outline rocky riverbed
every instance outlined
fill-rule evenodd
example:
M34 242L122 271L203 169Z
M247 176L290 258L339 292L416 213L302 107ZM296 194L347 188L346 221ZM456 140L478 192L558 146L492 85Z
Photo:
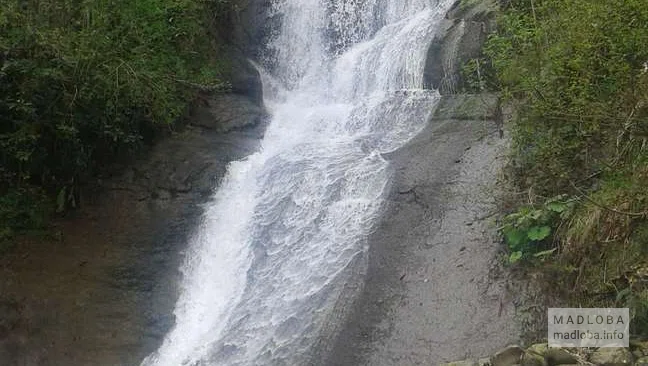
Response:
M539 366L582 365L624 366L639 365L648 365L648 342L631 342L629 348L549 348L546 342L534 344L525 349L517 345L509 346L498 351L491 356L478 359L470 359L443 364L440 366Z

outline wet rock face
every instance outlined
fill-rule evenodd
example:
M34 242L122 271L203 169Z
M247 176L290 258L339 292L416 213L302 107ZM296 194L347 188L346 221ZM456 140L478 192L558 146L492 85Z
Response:
M260 106L262 103L262 85L259 72L241 50L232 46L224 50L226 60L228 60L228 65L225 66L222 72L221 78L230 84L230 93L247 97L252 102Z
M468 5L464 5L458 0L446 16L444 31L438 33L431 43L428 53L424 74L424 83L426 88L439 90L442 95L455 94L461 91L464 83L461 73L462 66L471 59L479 57L482 53L482 47L488 35L494 28L493 16L496 8L494 2L483 1Z
M262 107L256 104L246 97L241 95L233 94L223 94L211 96L202 100L200 107L196 108L192 116L192 124L206 129L224 133L258 126L264 121L266 117Z
M239 9L232 21L233 29L231 43L236 45L242 51L244 55L253 59L258 59L262 51L258 46L266 44L272 30L278 25L279 21L278 17L270 12L272 5L272 0L237 0L236 7Z
M262 105L262 86L259 73L250 60L260 63L264 52L263 45L267 44L267 39L278 22L277 17L270 14L272 0L232 0L230 6L235 10L226 14L215 14L210 25L214 36L220 45L219 51L219 57L227 62L220 66L220 78L230 84L230 93L247 96L254 104Z

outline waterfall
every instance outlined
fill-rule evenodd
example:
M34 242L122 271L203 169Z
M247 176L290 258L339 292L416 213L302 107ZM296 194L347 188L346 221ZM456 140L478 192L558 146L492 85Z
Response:
M298 365L304 363L336 301L345 280L342 275L349 266L365 262L354 260L367 254L367 237L379 217L391 178L389 164L381 156L402 146L425 126L438 100L437 92L423 89L423 71L427 50L436 28L454 0L277 0L271 10L281 16L281 28L267 46L272 52L271 71L263 72L265 103L272 117L259 151L243 160L231 163L219 188L205 208L201 223L189 242L181 272L180 294L174 312L176 323L158 350L143 361L142 366L213 365Z

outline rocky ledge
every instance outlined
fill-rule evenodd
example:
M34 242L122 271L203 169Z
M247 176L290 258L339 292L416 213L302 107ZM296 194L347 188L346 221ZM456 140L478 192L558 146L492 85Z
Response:
M519 346L510 346L501 350L490 357L479 359L472 359L442 364L439 366L528 366L591 365L614 366L643 365L648 365L648 341L631 341L630 348L549 348L546 342L535 344L525 349Z

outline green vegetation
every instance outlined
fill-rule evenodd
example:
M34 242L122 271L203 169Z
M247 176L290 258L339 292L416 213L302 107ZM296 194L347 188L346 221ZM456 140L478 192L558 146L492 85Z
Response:
M506 2L497 21L498 30L487 42L485 57L468 64L464 70L475 89L490 88L499 90L507 104L514 107L511 176L518 189L529 199L506 218L503 233L514 254L511 259L532 258L533 253L556 249L550 261L533 261L555 289L564 289L565 298L575 306L631 306L635 323L632 330L636 333L648 332L648 136L648 30L648 8L643 0L511 0ZM547 204L547 198L557 196L574 207L555 213ZM474 77L479 65L479 78Z
M218 75L223 63L215 55L215 40L208 30L213 18L228 10L228 0L97 0L0 0L0 238L6 238L14 232L44 226L46 213L57 206L59 210L78 204L71 193L83 178L96 173L99 167L128 156L153 139L159 131L166 129L181 116L197 92L190 85L199 84L219 85Z
M546 201L542 206L524 205L518 211L505 216L503 220L504 224L500 229L510 250L509 263L515 263L523 259L531 259L538 258L542 259L556 251L556 247L552 248L552 244L550 240L553 229L562 219L570 216L574 205L573 201L565 200L565 196L558 196Z

